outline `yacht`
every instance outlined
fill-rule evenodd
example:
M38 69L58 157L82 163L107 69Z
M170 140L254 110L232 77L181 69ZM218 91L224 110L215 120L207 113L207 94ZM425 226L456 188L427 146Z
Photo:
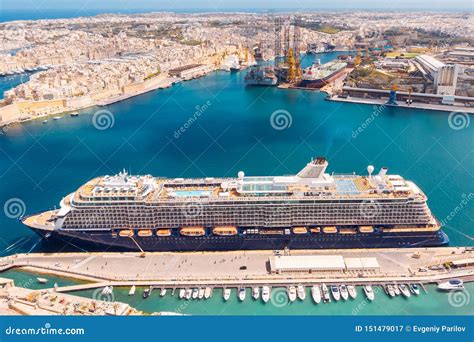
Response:
M356 287L353 285L348 285L347 288L349 295L352 299L356 299L357 295Z
M142 297L145 299L149 297L151 292L150 288L145 288L147 289L144 289Z
M198 293L198 297L199 299L203 299L204 298L205 290L204 288L200 287Z
M48 281L48 279L39 277L37 278L36 278L38 283L42 284L46 284Z
M289 287L287 291L288 291L288 297L290 302L294 302L296 300L297 296L295 285L294 287L293 285Z
M344 285L340 285L339 290L340 288L340 293L343 300L348 300L349 295L348 292L347 286L343 284Z
M185 297L186 291L185 289L180 289L179 294L179 298L182 299Z
M447 291L452 291L463 290L464 288L463 281L460 279L451 279L451 280L438 284L438 290Z
M384 288L386 293L391 297L395 297L395 292L393 286L390 284L387 285L386 284Z
M416 295L418 296L420 293L420 292L419 288L417 284L410 284L409 287L411 292Z
M409 298L411 295L411 293L408 286L404 284L400 284L398 285L399 289L403 295L404 297Z
M331 302L331 297L330 299L329 291L326 285L326 284L323 283L321 287L323 296L323 299L325 303Z
M108 295L112 294L113 290L113 286L107 286L103 288L102 293L104 295Z
M264 303L267 303L271 296L271 292L269 286L263 286L262 289L262 299Z
M254 286L256 287L253 287L252 291L252 295L253 299L257 300L259 298L260 294L260 288L258 286Z
M319 285L315 285L313 286L312 287L311 292L313 300L316 304L319 304L321 300L321 293Z
M396 296L398 296L402 293L401 292L398 286L396 285L398 284L393 284L392 287Z
M375 294L371 285L364 285L363 288L364 292L366 296L369 301L373 301L375 297Z
M186 292L185 297L187 300L191 299L192 295L192 290L193 289L189 288L185 290L187 291Z
M330 287L333 298L337 301L339 301L341 296L339 289L339 287L335 285L331 285Z
M205 299L209 299L211 297L212 293L212 288L210 287L206 287L205 291L204 296Z
M240 287L238 293L238 297L240 301L244 301L246 296L246 289L244 287Z
M231 295L231 289L229 288L225 288L223 293L223 297L226 302L230 297Z
M134 295L136 290L136 286L134 284L130 289L128 295L130 296Z
M305 301L306 295L305 287L301 285L298 285L297 290L297 295L299 299L303 301L304 299Z
M192 291L192 299L197 299L199 291L198 288L194 288Z
M160 292L160 297L161 297L165 296L167 291L166 288L162 288Z

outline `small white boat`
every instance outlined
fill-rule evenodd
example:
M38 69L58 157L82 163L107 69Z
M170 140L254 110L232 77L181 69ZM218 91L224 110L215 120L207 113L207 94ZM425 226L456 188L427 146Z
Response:
M328 288L327 288L326 284L323 283L321 287L323 296L323 299L325 303L331 302L331 300Z
M262 289L262 299L264 303L267 303L271 296L271 291L269 287L267 286L263 286Z
M74 117L79 116L79 113L77 112L73 112L69 114L71 115L69 116Z
M341 296L339 289L339 287L335 285L331 285L331 287L330 285L331 293L333 297L336 301L339 301Z
M58 116L56 116L52 118L54 119L52 120L58 120L62 118Z
M113 290L113 286L108 286L104 287L102 291L102 295L108 295L112 294Z
M297 290L297 295L299 299L303 301L304 299L305 301L306 295L305 287L301 285L298 285Z
M398 286L396 285L398 284L393 284L395 285L392 285L395 295L397 296L401 294L401 292Z
M36 278L38 283L42 284L46 284L48 281L48 279L39 277L37 278Z
M343 284L344 285L340 285L339 290L340 288L340 293L343 300L348 300L349 296L347 286Z
M194 288L192 291L192 299L197 299L198 297L199 292L198 288Z
M369 301L373 301L375 297L375 294L371 285L364 285L363 289L366 296Z
M186 290L185 298L188 300L191 299L192 295L192 289L189 288L187 289Z
M162 297L166 295L167 291L166 288L162 288L160 292L160 296Z
M445 291L454 291L463 290L464 288L463 281L460 279L451 279L451 280L438 284L438 290Z
M184 289L180 289L179 292L179 298L182 299L184 298L186 294L186 290Z
M205 288L204 297L205 299L209 299L211 297L212 293L212 289L211 287L207 287Z
M45 124L49 121L46 119L41 122L44 124Z
M385 286L385 292L391 297L395 297L395 293L394 289L392 285L389 284Z
M205 289L201 287L200 289L199 287L198 297L199 299L203 299L204 298L205 290Z
M410 284L409 287L411 292L416 295L418 296L420 294L420 290L417 284Z
M321 293L319 285L314 285L313 287L312 285L311 292L313 300L316 304L319 304L321 300Z
M404 284L400 284L398 285L399 289L403 295L403 296L407 298L411 297L411 293L408 286Z
M130 296L134 295L136 290L136 286L134 284L130 289L128 295Z
M347 288L349 295L352 299L356 299L357 298L357 294L356 287L353 285L347 285Z
M238 297L240 301L244 301L246 296L246 289L244 287L240 287L238 293Z
M260 288L257 286L252 288L252 295L253 299L257 300L259 298L260 294Z
M288 297L290 301L290 302L294 302L296 300L297 296L297 294L295 286L293 286L293 285L289 287L287 291L288 293Z
M229 299L231 295L231 289L229 288L224 288L223 295L223 297L225 301L229 300Z

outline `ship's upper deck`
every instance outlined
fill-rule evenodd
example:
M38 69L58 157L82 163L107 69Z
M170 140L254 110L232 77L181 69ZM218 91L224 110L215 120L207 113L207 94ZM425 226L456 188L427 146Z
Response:
M426 200L425 194L413 183L404 179L398 175L387 175L387 168L382 168L378 174L373 175L373 166L368 166L368 175L362 176L354 174L346 175L338 175L325 173L328 163L324 158L318 158L308 163L297 175L279 176L248 177L241 171L236 178L177 178L173 179L157 178L150 176L129 176L125 171L113 176L107 176L95 178L82 186L75 192L71 198L75 203L97 201L126 201L153 202L168 201L177 202L181 201L238 200L263 200L272 198L281 199L344 199L407 198L411 197Z

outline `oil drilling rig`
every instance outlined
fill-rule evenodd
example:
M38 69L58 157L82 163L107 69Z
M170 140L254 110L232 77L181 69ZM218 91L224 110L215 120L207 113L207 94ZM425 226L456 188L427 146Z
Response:
M274 34L275 32L275 74L278 76L279 82L283 82L291 84L297 83L301 78L302 72L300 62L300 47L301 43L300 26L300 19L297 15L292 17L275 17Z

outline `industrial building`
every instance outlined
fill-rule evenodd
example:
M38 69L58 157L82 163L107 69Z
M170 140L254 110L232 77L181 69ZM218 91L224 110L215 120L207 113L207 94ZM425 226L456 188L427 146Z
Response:
M431 56L424 54L416 56L415 60L422 69L424 76L430 78L433 82L435 93L441 95L454 95L456 90L457 80L459 72L459 67L455 64L446 64L442 62Z

